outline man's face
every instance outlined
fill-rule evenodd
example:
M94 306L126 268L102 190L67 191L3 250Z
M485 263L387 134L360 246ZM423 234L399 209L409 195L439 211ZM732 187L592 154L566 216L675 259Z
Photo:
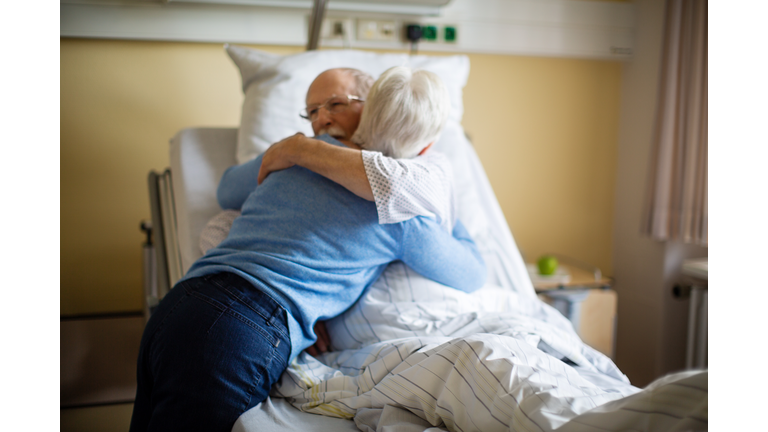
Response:
M349 140L357 129L362 111L363 105L358 102L351 102L346 110L334 114L323 108L318 110L317 118L311 123L315 136L327 133L337 139ZM337 96L344 98L348 95L355 95L355 87L354 78L344 71L332 69L319 75L311 85L307 93L306 102L308 107L321 105L331 98Z

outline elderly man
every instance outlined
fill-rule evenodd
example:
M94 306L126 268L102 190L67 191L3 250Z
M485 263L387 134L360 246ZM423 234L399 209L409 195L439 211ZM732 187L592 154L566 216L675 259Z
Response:
M196 262L180 282L165 296L147 324L139 353L137 394L131 426L131 431L156 430L229 430L242 413L264 400L273 384L298 353L315 343L314 323L338 315L352 305L391 261L400 260L422 275L468 293L484 285L485 267L476 247L461 223L457 221L450 234L432 218L416 217L399 223L379 224L376 206L330 180L300 166L275 171L259 184L258 175L265 154L250 162L226 170L216 195L223 209L241 209L243 214L234 221L227 239ZM405 127L426 128L437 120L439 126L426 141L434 140L446 118L442 113L423 115L424 102L403 107ZM425 94L413 95L411 85L397 86L397 91L426 102L440 96L433 85ZM326 134L318 138L345 152L344 144ZM335 113L356 110L344 92L347 102L343 110L329 109ZM352 120L335 122L343 127L355 127ZM390 118L386 130L396 131L395 125ZM412 75L416 85L423 75ZM333 103L334 96L319 103ZM343 92L349 89L337 88L333 92Z

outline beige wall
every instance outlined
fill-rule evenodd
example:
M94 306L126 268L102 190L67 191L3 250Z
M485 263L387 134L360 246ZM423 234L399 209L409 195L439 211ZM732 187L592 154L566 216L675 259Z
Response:
M192 126L237 126L242 98L238 73L219 44L174 43L61 39L61 315L141 310L141 219L149 219L146 177L150 170L168 166L168 139L181 128ZM612 274L611 252L618 113L621 82L621 64L615 62L470 54L471 70L465 93L465 127L477 150L520 248L532 258L545 251L560 252L601 266L606 274ZM259 47L270 51L284 54L302 51L301 47Z
M617 133L621 78L621 64L613 62L547 58L483 55L470 55L471 65L470 78L465 90L465 112L463 124L474 144L520 249L532 260L547 252L558 252L600 266L606 274L611 274L611 238Z
M236 126L239 122L242 98L238 72L225 55L221 45L61 39L61 314L73 314L137 310L142 309L141 248L143 236L139 229L140 220L150 218L146 177L151 169L159 170L168 166L168 140L181 128L191 126ZM299 48L272 48L277 53L299 52Z

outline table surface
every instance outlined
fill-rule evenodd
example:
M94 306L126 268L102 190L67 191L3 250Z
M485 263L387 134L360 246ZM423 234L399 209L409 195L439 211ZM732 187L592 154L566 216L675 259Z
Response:
M566 283L542 281L533 281L534 288L538 292L542 292L554 290L600 289L607 289L612 287L613 283L613 279L608 277L603 276L596 280L594 273L582 268L567 264L561 263L558 265L570 274L570 281Z

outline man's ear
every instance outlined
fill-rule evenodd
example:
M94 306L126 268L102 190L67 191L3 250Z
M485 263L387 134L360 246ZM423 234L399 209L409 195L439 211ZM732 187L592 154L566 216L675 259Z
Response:
M434 141L430 143L419 152L418 155L419 156L423 155L427 150L429 150L434 143Z

